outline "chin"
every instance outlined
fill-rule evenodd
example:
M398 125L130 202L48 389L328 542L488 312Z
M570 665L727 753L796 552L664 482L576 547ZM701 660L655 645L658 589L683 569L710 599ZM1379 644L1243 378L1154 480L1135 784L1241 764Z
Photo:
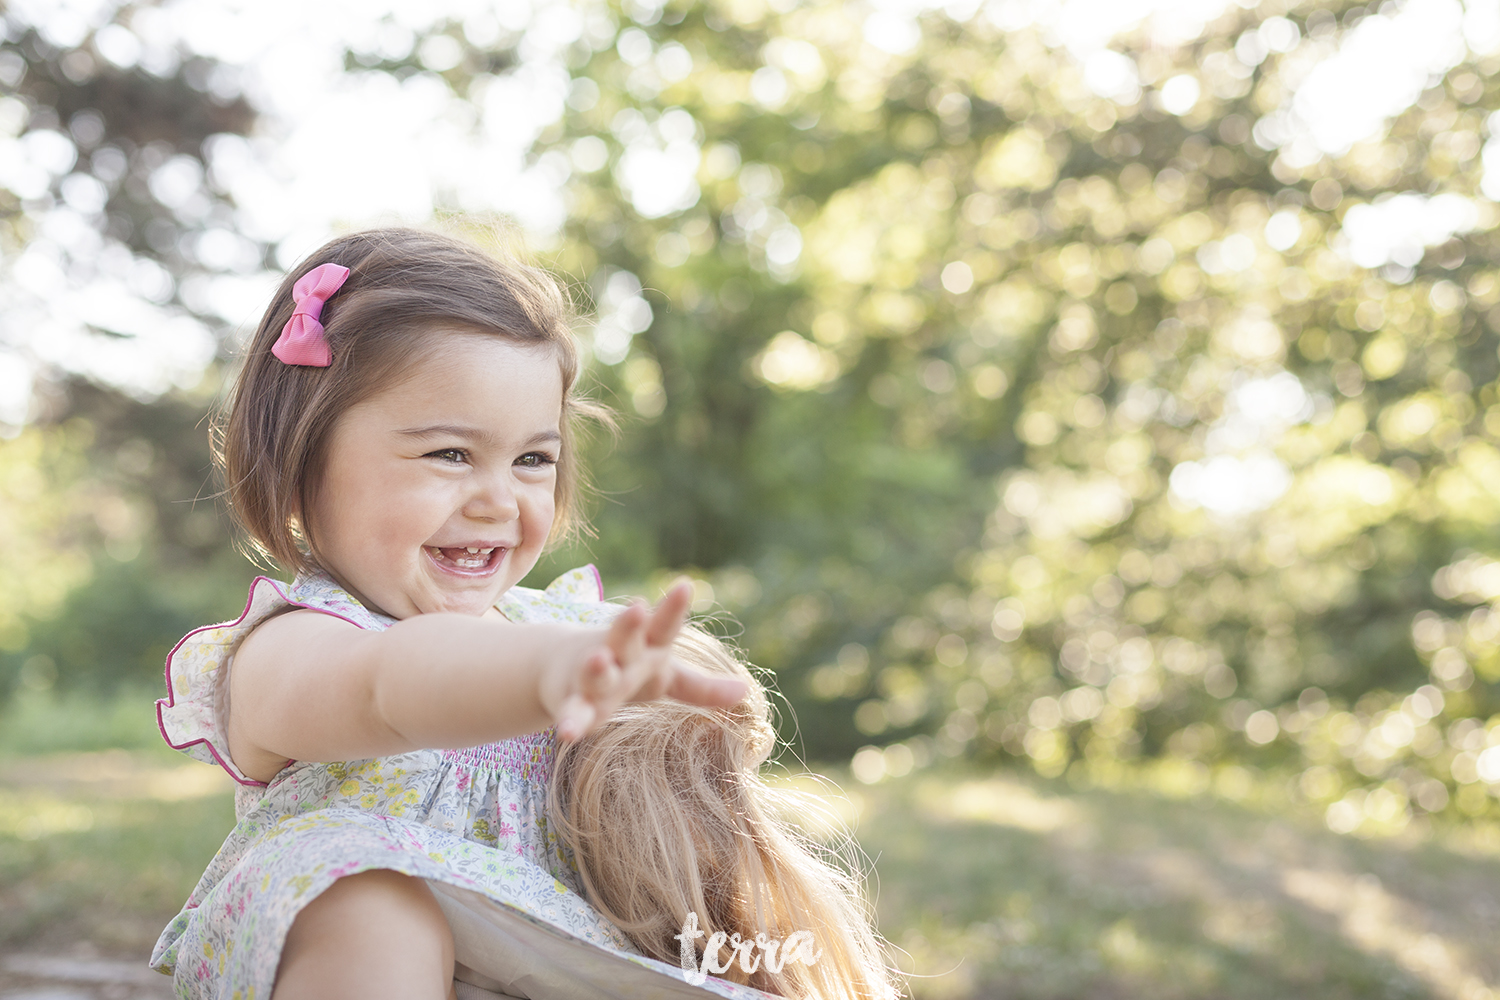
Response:
M482 615L492 607L502 591L493 594L485 593L472 593L457 595L449 595L446 599L439 601L439 610L450 613L478 616Z

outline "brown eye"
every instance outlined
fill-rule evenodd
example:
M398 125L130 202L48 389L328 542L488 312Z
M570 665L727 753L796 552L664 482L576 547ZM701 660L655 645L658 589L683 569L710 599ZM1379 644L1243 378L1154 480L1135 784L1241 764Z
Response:
M543 468L556 464L556 459L544 452L531 452L522 456L517 460L517 464L531 468Z

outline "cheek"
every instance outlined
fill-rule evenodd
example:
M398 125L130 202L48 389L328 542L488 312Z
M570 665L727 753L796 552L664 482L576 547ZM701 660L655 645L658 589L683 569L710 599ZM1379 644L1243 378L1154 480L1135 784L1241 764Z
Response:
M370 542L395 544L415 533L425 536L450 515L455 503L446 485L396 471L380 476L372 476L364 483L357 498L353 498L360 511L358 519L371 533Z
M542 497L538 507L538 516L545 521L546 525L550 527L555 518L556 512L556 504L554 495L549 491Z
M535 491L529 511L534 530L545 534L549 533L556 513L555 485L549 484L544 487L540 487Z

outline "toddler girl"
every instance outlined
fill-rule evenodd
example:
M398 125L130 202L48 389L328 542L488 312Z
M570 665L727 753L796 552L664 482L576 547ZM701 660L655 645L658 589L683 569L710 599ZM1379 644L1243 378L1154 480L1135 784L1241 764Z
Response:
M776 817L757 775L773 744L763 691L719 642L684 625L691 588L676 586L654 610L605 604L591 566L566 574L543 592L517 586L549 543L576 526L575 420L598 412L574 392L579 363L559 289L543 274L433 233L386 229L339 238L317 252L284 281L248 349L219 443L230 506L256 552L297 573L291 585L257 577L240 619L191 632L170 654L159 722L169 745L222 767L237 781L237 825L152 955L183 998L435 998L460 994L547 997L662 996L893 996L894 990L853 884L819 858Z

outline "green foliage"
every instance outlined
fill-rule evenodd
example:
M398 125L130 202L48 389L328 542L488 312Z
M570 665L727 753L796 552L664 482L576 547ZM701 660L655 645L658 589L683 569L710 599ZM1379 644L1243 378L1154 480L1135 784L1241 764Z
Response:
M62 693L52 689L43 690L23 689L0 706L0 759L28 755L116 749L164 750L152 703L162 694L159 684L121 684L115 681L113 694L103 696L92 691L76 689Z
M9 441L0 442L0 531L7 565L0 579L0 650L19 651L30 643L25 618L57 613L70 590L88 577L88 557L78 547L66 545L64 540L76 534L87 513L78 489L88 428L78 425L70 427L30 428Z
M201 624L231 617L242 608L253 567L237 554L215 501L201 395L175 394L144 404L84 383L70 384L52 425L27 428L12 440L0 440L0 504L9 516L0 519L14 533L15 543L0 548L0 585L14 588L0 615L0 690L112 692L120 684L158 685L167 652L184 633Z
M0 426L0 698L17 688L108 691L122 683L149 683L159 676L164 653L188 627L227 616L242 606L247 565L233 553L225 528L215 515L203 416L218 377L215 368L201 392L174 391L152 401L133 399L44 367L47 383L39 388L28 427ZM255 113L214 62L164 49L125 69L104 59L92 38L74 49L61 49L32 27L21 12L7 10L0 24L0 130L48 141L49 163L38 189L0 187L0 247L9 268L39 235L56 267L81 283L102 277L140 297L134 316L98 311L88 332L102 339L134 336L141 315L163 323L191 313L220 335L229 332L190 290L214 270L199 253L201 236L230 222L232 209L211 183L189 185L174 194L156 184L162 166L171 164L179 176L203 178L206 145L251 128ZM118 5L107 13L116 28L138 14L135 5ZM8 344L37 365L35 344ZM55 208L72 234L58 238ZM264 255L252 252L249 268L258 267ZM68 359L90 371L89 357Z
M629 417L620 447L593 446L599 539L551 556L532 580L590 555L610 580L647 587L669 568L700 576L702 605L727 611L753 659L777 672L811 757L845 757L860 748L871 781L948 756L1025 760L1045 775L1102 775L1130 760L1164 760L1199 782L1236 761L1290 779L1338 831L1395 831L1426 812L1477 818L1500 812L1499 633L1500 393L1493 205L1477 197L1474 227L1412 261L1362 269L1343 247L1356 214L1391 192L1475 196L1497 64L1489 57L1462 61L1379 134L1334 157L1294 156L1266 138L1310 58L1331 52L1365 8L1285 1L1227 10L1190 43L1157 45L1143 29L1115 40L1144 83L1139 96L1096 97L1075 57L1030 27L1004 32L986 17L926 13L915 46L895 55L866 41L861 13L847 4L723 2L581 7L583 32L565 54L572 80L565 117L542 134L535 155L567 178L568 220L549 257L594 311L592 385ZM188 624L236 611L223 529L201 525L185 548L168 503L200 494L199 466L121 480L111 466L118 449L188 433L191 399L99 418L66 407L0 448L20 536L55 539L57 560L7 552L7 580L38 579L0 623L9 673L32 663L95 684L89 662L132 677ZM452 24L466 57L437 75L470 100L518 63L517 36L480 51ZM106 574L99 556L110 496L132 509L143 554ZM1270 18L1304 44L1252 58L1238 43ZM121 621L119 647L66 634L74 618ZM350 55L351 72L426 73L418 58L390 65ZM1196 81L1198 99L1167 112L1168 80ZM61 56L14 39L40 79ZM26 96L43 125L48 95ZM149 245L180 272L189 259Z
M900 740L895 769L945 754L1019 755L1048 775L1142 756L1292 769L1338 829L1397 828L1419 811L1494 812L1475 763L1500 738L1490 588L1497 489L1497 335L1484 310L1500 296L1492 261L1493 209L1481 200L1477 228L1407 265L1366 271L1336 249L1348 213L1393 191L1477 193L1489 61L1470 59L1373 139L1309 164L1256 143L1251 126L1280 107L1297 72L1292 54L1241 62L1235 41L1274 14L1328 52L1343 28L1325 4L1231 9L1188 45L1162 49L1142 34L1116 40L1148 87L1130 104L1094 96L1073 57L1028 29L1005 33L986 20L926 16L920 44L898 56L874 48L847 6L725 3L625 9L638 22L575 45L571 112L542 146L572 158L572 214L558 264L588 276L602 315L595 339L601 381L641 415L600 479L634 491L599 517L607 570L614 536L657 564L750 571L763 596L738 613L751 654L779 670L815 756ZM694 203L670 210L647 205L630 158L676 143L701 147ZM621 358L618 303L638 282L655 318ZM1186 74L1201 97L1175 116L1151 87Z

